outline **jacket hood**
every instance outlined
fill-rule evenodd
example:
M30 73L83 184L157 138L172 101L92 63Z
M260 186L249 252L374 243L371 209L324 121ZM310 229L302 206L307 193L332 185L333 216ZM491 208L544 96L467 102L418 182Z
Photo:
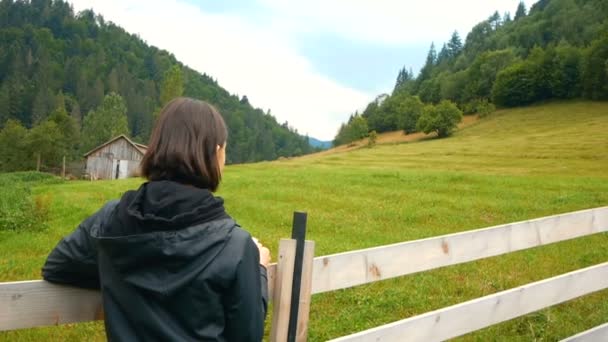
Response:
M156 181L143 184L138 190L125 193L122 197L109 221L91 233L93 238L97 241L100 258L104 257L112 266L121 280L133 286L160 294L170 294L187 285L205 269L219 254L231 236L232 230L236 224L225 212L222 199L214 196L207 190L168 181Z

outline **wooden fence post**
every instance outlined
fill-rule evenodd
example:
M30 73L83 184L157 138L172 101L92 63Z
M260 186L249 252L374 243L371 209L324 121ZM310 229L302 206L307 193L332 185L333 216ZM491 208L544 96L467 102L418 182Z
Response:
M41 159L40 153L38 153L37 156L37 166L36 171L38 172L40 171Z
M295 212L293 224L292 239L281 239L279 249L279 258L276 270L273 300L273 315L270 340L274 342L305 342L307 338L310 307L312 291L312 278L314 259L314 242L305 240L307 213Z
M65 179L66 165L66 158L64 154L63 158L62 175L62 179Z
M304 248L303 263L302 267L301 286L299 300L296 341L299 342L303 342L307 341L309 316L312 292L312 278L314 259L314 253L315 245L314 241L306 241Z
M279 246L279 253L274 287L273 304L273 314L270 340L274 342L282 342L287 341L290 313L292 287L296 245L296 240L288 239L281 239Z

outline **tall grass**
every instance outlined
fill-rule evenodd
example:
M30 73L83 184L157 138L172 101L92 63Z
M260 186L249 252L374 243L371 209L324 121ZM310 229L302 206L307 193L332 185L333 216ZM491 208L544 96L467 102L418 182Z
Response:
M0 174L0 187L2 191L0 198L0 231L33 230L43 230L46 226L45 220L48 213L48 201L43 197L33 198L31 188L34 185L49 184L55 184L59 182L57 178L49 174L34 172L18 172L10 173Z

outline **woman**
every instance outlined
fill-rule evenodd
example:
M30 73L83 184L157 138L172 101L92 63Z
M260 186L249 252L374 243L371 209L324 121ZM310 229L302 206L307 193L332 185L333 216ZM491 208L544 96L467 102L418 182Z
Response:
M120 200L110 202L80 225L75 232L63 239L50 254L42 270L43 277L47 281L89 288L100 288L102 292L107 338L112 341L258 341L262 339L267 305L267 288L266 267L270 260L269 251L250 236L225 212L222 199L212 195L218 187L225 162L227 130L221 115L208 103L188 98L178 98L167 104L160 115L150 140L150 144L141 164L142 173L149 181L136 190L126 192Z

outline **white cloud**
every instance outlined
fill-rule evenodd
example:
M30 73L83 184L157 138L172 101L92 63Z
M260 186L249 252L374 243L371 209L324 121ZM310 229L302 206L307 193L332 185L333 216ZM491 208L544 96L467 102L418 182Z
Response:
M328 32L353 40L381 43L391 45L420 43L441 42L446 41L454 30L458 30L463 39L474 25L490 16L497 9L501 15L508 11L513 15L520 0L463 0L459 1L443 0L335 0L328 1L322 0L259 0L269 11L273 11L277 26L288 27L295 32L309 32L313 31ZM527 0L525 5L530 5L537 0Z
M232 93L247 95L252 105L266 109L270 108L279 121L287 121L300 132L322 139L332 139L339 125L355 110L363 107L375 96L342 85L331 79L318 73L307 59L298 54L286 35L278 31L258 26L232 15L203 13L198 7L176 0L154 0L148 1L126 0L71 0L76 11L91 8L108 20L118 24L129 32L137 34L148 43L171 52L181 61L194 69L208 74L217 79L220 84Z

